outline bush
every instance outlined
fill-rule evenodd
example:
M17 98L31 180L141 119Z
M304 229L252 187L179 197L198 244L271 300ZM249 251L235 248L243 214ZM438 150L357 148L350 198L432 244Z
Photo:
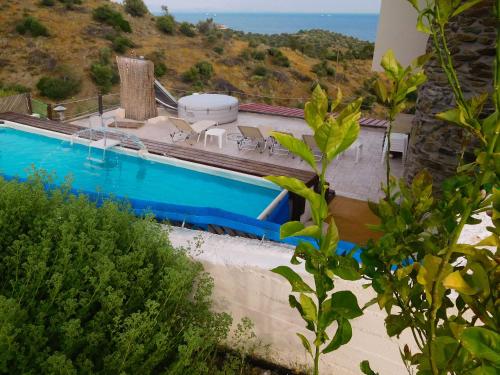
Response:
M102 5L101 7L95 8L93 12L93 16L94 20L107 24L114 27L115 29L130 33L132 30L129 22L125 20L120 12L114 10L108 5Z
M251 52L251 55L254 60L262 61L265 60L266 55L264 51L261 51L255 50Z
M185 82L192 83L206 83L213 75L214 70L212 64L206 61L201 61L196 64L187 71L183 73L182 78Z
M55 0L41 0L40 3L40 5L45 6L51 6L55 5Z
M81 83L80 79L76 78L72 73L68 72L62 72L57 76L53 77L43 76L38 82L36 86L39 91L41 95L54 100L62 100L77 94L81 88Z
M186 22L182 22L179 27L179 31L184 35L190 37L194 37L196 34L195 29L193 24Z
M99 208L82 196L76 197L67 195L64 190L44 191L44 180L32 177L28 183L0 180L0 283L0 373L64 374L208 374L216 372L213 365L216 348L227 335L232 319L226 314L213 313L210 308L213 282L198 263L191 261L184 253L173 248L161 227L149 219L138 219L124 206L106 202Z
M311 71L317 75L318 77L333 76L334 76L336 72L334 68L330 66L326 60L323 60L323 61L319 63L314 65L311 69Z
M163 15L165 16L160 16L156 18L156 25L159 30L167 34L172 35L175 33L175 20L173 16L171 15Z
M215 30L215 23L214 23L212 18L209 18L204 21L202 21L198 22L197 26L196 26L199 33L205 35Z
M105 94L109 92L114 84L119 83L119 76L116 67L112 65L103 64L99 63L93 63L90 68L91 77L95 84L100 89L101 93Z
M154 65L154 73L156 77L161 77L166 74L167 70L167 67L164 62L165 58L164 52L165 51L161 50L160 51L156 51L146 56L146 59L152 61Z
M0 81L0 97L3 97L15 95L23 93L30 92L30 88L24 86L19 84L4 84Z
M134 43L128 38L124 36L120 35L118 35L112 39L112 47L114 51L121 54L125 53L128 49L129 48L134 47Z
M65 5L66 9L73 9L75 5L77 5L82 4L82 0L60 0L58 1L62 3Z
M123 5L126 12L134 17L142 17L147 14L149 13L148 9L143 0L124 0Z
M280 50L276 48L270 48L269 50L268 48L268 53L271 57L271 63L275 65L284 67L288 67L290 66L290 62L287 56L283 54L284 53Z
M257 66L253 71L253 75L261 77L265 77L267 76L269 72L267 68L264 66Z
M224 48L221 46L217 46L213 48L213 51L218 54L221 55L224 53Z
M50 36L47 28L35 18L30 16L27 16L16 25L16 31L22 35L29 34L34 37L43 36Z

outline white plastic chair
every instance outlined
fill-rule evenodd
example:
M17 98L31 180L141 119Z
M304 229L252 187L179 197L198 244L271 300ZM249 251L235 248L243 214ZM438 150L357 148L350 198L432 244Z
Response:
M409 138L407 134L399 133L392 133L390 140L391 145L390 152L402 152L402 157L403 163L405 163L407 154L408 142L408 138ZM385 161L388 145L388 137L386 133L384 140L384 143L382 152L381 163Z

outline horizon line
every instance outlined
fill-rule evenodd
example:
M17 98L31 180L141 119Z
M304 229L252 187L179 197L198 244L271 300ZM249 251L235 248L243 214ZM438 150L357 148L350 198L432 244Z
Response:
M353 14L358 15L362 14L371 15L380 15L380 12L320 12L298 11L268 11L262 10L256 11L252 10L230 11L223 10L219 11L215 10L183 10L169 9L169 13L203 13L236 14L240 13L255 14L307 14L330 15L351 15ZM161 12L161 9L156 9L151 11L157 11Z

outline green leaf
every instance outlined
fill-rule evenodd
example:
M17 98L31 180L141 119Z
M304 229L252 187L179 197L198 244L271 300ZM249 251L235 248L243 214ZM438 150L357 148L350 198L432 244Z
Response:
M314 322L317 320L317 308L314 302L311 298L304 294L300 294L300 303L302 307L305 319Z
M299 333L296 333L296 334L300 339L302 343L302 344L308 353L313 357L312 349L310 343L305 336Z
M464 348L477 358L490 361L496 366L500 366L500 334L491 330L481 327L471 327L464 330L461 337L461 341Z
M287 149L292 153L296 155L309 164L314 171L317 171L316 163L314 155L310 148L302 141L288 134L284 134L279 132L272 132L271 134L281 145Z
M313 212L313 217L316 223L322 222L320 221L328 215L328 209L324 197L317 193L312 189L308 187L301 181L297 179L289 177L279 176L267 176L264 178L285 189L298 195L306 199L310 204Z
M483 1L484 0L469 0L463 3L462 4L462 5L455 9L451 15L451 17L454 17L474 6L479 3Z
M426 23L425 16L426 18L427 12L422 12L418 14L417 23L416 27L418 31L419 31L426 34L431 34L431 30L429 26Z
M321 242L320 247L321 252L325 255L328 256L332 255L337 246L339 240L339 236L338 229L333 218L329 224L327 229L326 234Z
M359 306L357 300L356 296L350 291L338 291L340 292L333 293L330 299L325 302L331 310L335 312L340 316L346 319L353 319L362 315L362 311Z
M289 267L285 266L279 266L271 270L271 271L282 276L288 280L292 287L292 292L310 293L314 291L302 280L302 278L298 274Z
M477 290L468 285L461 275L460 271L456 271L447 275L443 280L443 284L445 288L453 289L457 291L462 294L469 295L473 295L477 293Z
M412 320L410 316L404 315L388 315L385 320L386 329L387 333L390 337L399 336L407 328L411 326Z
M467 375L498 375L498 367L497 369L491 366L484 364L467 373Z
M387 88L383 80L379 78L375 81L374 86L375 91L381 102L385 103L387 100L388 96L387 92Z
M370 366L369 361L365 360L360 363L360 370L361 370L363 374L368 375L379 375L379 374L373 371Z
M362 277L359 271L359 265L357 261L350 256L342 256L338 257L338 261L337 265L332 269L336 275L344 280L349 280L351 281L358 280Z
M352 336L352 327L347 319L338 319L338 327L336 332L333 338L329 344L322 351L323 354L329 353L336 350L349 342Z
M417 276L417 280L419 284L423 285L426 295L426 297L429 303L432 303L432 288L434 283L437 282L437 279L439 268L442 262L441 258L429 254L424 257L423 264L420 266L418 275ZM440 306L442 301L442 297L444 294L445 288L441 285L436 285L438 299L435 305ZM450 264L444 264L443 276L447 276L451 272L452 268Z
M281 225L280 230L280 238L283 239L293 236L295 233L300 231L304 229L306 227L301 222L297 221L291 221Z
M337 89L337 94L334 100L332 102L331 109L332 113L338 106L342 101L343 97L342 91L341 90L339 86Z
M386 51L386 52L383 56L381 61L381 65L384 70L388 75L394 79L397 79L399 75L401 69L401 65L398 62L392 49L390 49Z
M306 103L304 112L305 116L306 123L315 131L323 124L327 113L328 107L328 99L326 94L319 84L317 84L312 94L311 101Z

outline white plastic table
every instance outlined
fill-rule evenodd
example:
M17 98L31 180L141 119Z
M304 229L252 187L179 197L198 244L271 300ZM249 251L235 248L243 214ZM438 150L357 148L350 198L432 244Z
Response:
M227 137L226 136L226 130L221 128L214 128L206 130L204 137L204 147L206 147L207 139L207 137L213 136L217 138L219 148L222 149L223 138ZM226 141L227 143L227 138Z

